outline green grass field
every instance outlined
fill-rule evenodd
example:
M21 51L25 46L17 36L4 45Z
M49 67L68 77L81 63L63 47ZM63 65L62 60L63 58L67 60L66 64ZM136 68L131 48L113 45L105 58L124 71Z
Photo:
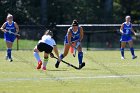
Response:
M69 67L63 63L60 64L60 68L56 69L54 66L56 60L50 58L47 67L47 71L37 70L35 69L37 64L33 56L33 52L31 51L13 51L13 57L14 61L11 63L7 61L4 59L5 53L5 51L0 51L0 60L1 58L0 65L0 93L139 93L140 91L140 65L139 58L132 60L131 57L129 50L125 52L126 56L127 59L123 60L120 59L120 52L118 51L84 51L84 61L86 62L86 66L82 69L80 70L76 70L70 67ZM72 54L70 54L63 60L70 62L75 65L78 66L77 58L73 58ZM136 51L136 55L140 55L140 51ZM41 54L42 58L43 54Z

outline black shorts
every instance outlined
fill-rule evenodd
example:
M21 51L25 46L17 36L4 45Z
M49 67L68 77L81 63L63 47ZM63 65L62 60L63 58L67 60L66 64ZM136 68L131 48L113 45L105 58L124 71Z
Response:
M47 53L51 53L53 49L53 47L45 43L41 42L39 44L38 42L37 49L41 52L45 51L43 52Z

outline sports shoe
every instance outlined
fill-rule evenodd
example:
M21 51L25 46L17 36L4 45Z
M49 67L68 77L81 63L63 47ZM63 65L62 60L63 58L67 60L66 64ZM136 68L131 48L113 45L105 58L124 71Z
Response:
M44 67L41 69L45 71L46 69L46 67Z
M126 59L124 58L126 57L121 57L122 60Z
M11 58L10 57L9 62L12 62L14 60Z
M81 63L83 64L79 64L79 69L81 69L85 66L85 62Z
M58 68L60 63L58 60L55 65L56 68Z
M40 69L42 64L42 61L39 61L38 64L37 69Z
M137 57L138 56L133 56L132 59L136 59Z

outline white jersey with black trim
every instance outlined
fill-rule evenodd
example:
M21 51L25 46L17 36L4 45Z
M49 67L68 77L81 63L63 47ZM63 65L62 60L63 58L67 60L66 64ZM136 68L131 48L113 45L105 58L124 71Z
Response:
M40 42L45 43L53 47L57 44L56 43L54 39L49 35L43 35L41 40L39 40L39 44Z

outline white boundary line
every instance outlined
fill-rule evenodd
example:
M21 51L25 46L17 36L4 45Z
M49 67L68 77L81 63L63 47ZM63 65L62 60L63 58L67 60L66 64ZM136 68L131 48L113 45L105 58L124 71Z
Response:
M21 81L34 81L47 80L76 80L79 79L77 80L82 79L89 79L87 80L96 79L102 79L115 78L123 78L136 77L140 77L140 75L119 75L121 76L113 75L108 76L110 75L106 76L108 75L104 76L95 76L87 77L83 77L77 76L79 77L54 77L50 78L52 77L44 78L6 78L2 79L1 77L0 82L8 82Z

